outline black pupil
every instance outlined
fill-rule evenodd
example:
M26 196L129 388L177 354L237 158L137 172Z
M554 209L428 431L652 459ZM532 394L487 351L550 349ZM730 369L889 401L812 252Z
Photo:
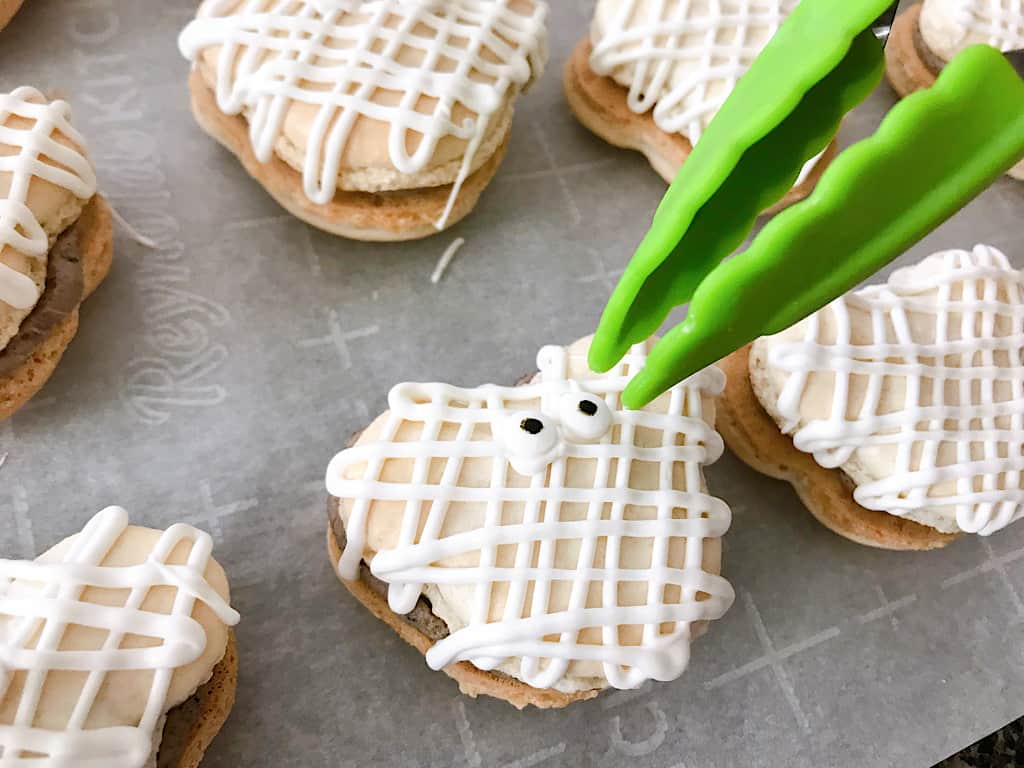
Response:
M590 400L583 399L579 403L579 410L586 415L591 416L595 415L597 413L598 407L596 403Z
M520 426L522 430L530 434L535 435L541 432L544 428L543 424L539 419L530 417L522 420Z

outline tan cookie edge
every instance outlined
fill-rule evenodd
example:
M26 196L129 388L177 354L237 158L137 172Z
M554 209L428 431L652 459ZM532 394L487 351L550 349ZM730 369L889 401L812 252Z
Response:
M728 378L726 388L718 403L717 428L731 451L746 464L762 474L789 482L811 514L832 531L859 544L890 550L928 550L943 547L959 537L883 512L865 509L854 500L852 490L841 470L824 468L817 464L811 455L798 450L789 437L781 432L757 399L750 382L749 367L750 344L725 358L718 364Z
M227 719L235 702L238 674L238 653L236 637L233 630L229 630L228 642L224 656L214 669L210 680L198 689L190 701L198 701L198 712L192 713L183 706L170 711L165 729L165 740L172 733L184 733L184 743L171 746L176 759L164 758L164 749L167 745L162 743L158 761L158 768L198 768L207 750ZM190 716L189 722L173 722L173 718Z
M0 379L0 421L9 418L39 392L52 375L77 331L79 314L77 308L60 322L26 362L17 368L13 374ZM89 296L108 274L112 262L113 248L113 233L110 208L98 193L88 202L75 226L79 227L78 234L82 265L84 298Z
M638 115L628 108L627 89L609 77L596 74L589 65L592 46L588 37L577 43L563 70L563 89L570 108L581 124L593 133L612 145L641 152L648 160L652 167L667 183L671 183L673 179L692 149L691 143L682 135L665 133L656 124L650 112ZM806 197L813 189L828 165L837 153L837 146L834 140L827 148L809 176L793 188L777 203L764 213L774 213Z
M574 702L594 698L600 691L596 689L574 693L538 689L512 678L497 675L479 669L468 662L458 662L445 667L443 671L457 682L462 693L474 698L480 695L486 695L506 701L520 710L530 705L540 708L562 708ZM403 621L401 617L390 610L386 600L375 594L361 581L346 581L338 577L341 582L351 594L375 616L384 622L406 642L423 654L433 645L433 641L414 627ZM327 530L327 545L329 557L336 575L341 551L328 523Z
M935 76L921 57L916 44L916 38L921 8L919 3L912 6L895 18L885 48L886 75L889 83L901 98L915 91L929 87L935 82Z
M289 213L317 228L349 239L376 242L389 242L419 239L439 233L434 223L442 216L453 185L392 192L370 193L338 190L331 202L320 205L309 200L304 193L301 175L275 155L266 164L257 160L252 149L245 117L225 115L217 105L214 93L196 69L189 77L192 113L201 128L238 158L247 172ZM500 165L508 146L509 138L507 133L493 156L467 178L460 191L445 227L450 228L471 212Z

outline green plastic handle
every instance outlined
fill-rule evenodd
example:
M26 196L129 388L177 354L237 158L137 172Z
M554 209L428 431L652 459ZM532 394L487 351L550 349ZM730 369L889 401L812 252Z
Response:
M869 31L872 22L890 5L890 0L802 0L736 86L691 153L658 208L651 227L628 266L606 308L590 348L590 366L599 372L610 369L630 347L654 333L674 306L688 302L703 278L736 248L751 231L759 213L780 199L792 186L804 164L829 144L846 112L867 97L881 79L884 68L881 46Z
M712 272L694 293L686 319L663 338L651 352L644 370L630 383L622 399L629 408L641 407L677 382L762 335L778 332L806 317L881 268L944 221L1024 156L1024 81L997 49L981 45L965 49L948 64L931 88L911 94L889 112L874 135L850 147L830 164L810 197L772 218L746 251Z

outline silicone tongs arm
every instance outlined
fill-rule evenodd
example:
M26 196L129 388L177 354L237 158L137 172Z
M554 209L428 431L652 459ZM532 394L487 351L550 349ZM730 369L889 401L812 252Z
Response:
M842 117L869 94L880 80L884 67L881 49L868 27L889 5L891 0L805 0L796 7L733 90L693 150L656 211L651 228L639 246L607 306L591 346L589 363L597 371L609 370L630 347L654 333L673 307L690 301L697 284L749 235L758 213L780 199L793 184L804 164L826 147L836 133Z
M812 195L769 221L747 250L710 273L693 294L686 319L660 341L624 399L631 407L646 403L677 382L762 335L781 332L869 277L943 222L1024 156L1024 81L996 48L976 46L964 50L945 68L931 88L910 95L891 110L875 134L842 152L824 173Z
M693 372L762 334L778 331L809 314L878 269L976 195L1024 152L1024 85L997 51L982 47L965 52L947 67L934 87L906 99L892 110L876 135L841 154L825 172L812 196L773 219L745 253L715 271L717 264L748 235L758 211L783 195L805 161L828 143L843 114L866 96L882 76L882 49L867 30L884 3L849 3L845 0L803 0L744 77L712 123L659 208L653 225L609 302L591 349L591 365L600 371L612 366L628 347L654 333L672 307L692 300L687 320L659 342L623 397L626 405L638 408ZM780 91L790 100L771 110L771 95ZM824 29L832 31L825 44L814 42ZM753 117L744 125L742 109Z

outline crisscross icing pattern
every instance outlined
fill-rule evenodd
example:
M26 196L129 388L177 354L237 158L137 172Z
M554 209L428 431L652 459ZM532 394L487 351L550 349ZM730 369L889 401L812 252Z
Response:
M0 626L0 701L8 691L17 672L26 673L13 724L0 724L0 767L55 768L68 766L102 768L142 768L151 757L154 731L166 713L167 694L175 670L196 660L206 648L206 634L191 614L197 601L207 604L225 624L234 625L239 617L204 578L212 548L210 536L182 523L165 530L144 564L130 567L109 567L102 564L129 524L126 511L113 506L97 514L74 541L61 563L0 560L0 615L10 618L5 636ZM90 713L110 671L142 670L154 673L143 713L139 723L122 727L85 729ZM34 727L49 672L68 669L86 673L65 729L57 731ZM93 651L62 648L62 641L69 624L107 631L102 647ZM171 614L148 612L141 607L150 589L165 585L177 589ZM127 598L120 608L81 600L87 588L127 590ZM182 541L191 541L190 555L185 565L167 565L166 560ZM120 648L128 635L159 639L162 644L143 648ZM30 592L25 584L37 585Z
M797 4L797 0L599 0L590 66L598 74L612 77L628 86L628 104L632 111L642 114L652 110L655 123L665 132L682 134L695 144L737 83L786 17Z
M9 190L5 196L0 196L0 254L10 247L30 257L40 259L48 255L49 237L28 205L29 190L34 179L41 179L63 188L85 200L96 192L96 177L90 162L81 152L56 140L56 135L62 135L79 147L85 147L84 138L71 126L71 107L63 100L48 102L40 92L31 87L20 87L9 93L0 93L0 145L14 148L13 154L0 153L0 182L9 179ZM18 309L30 309L38 300L40 293L33 279L0 262L0 300ZM24 128L21 120L30 123Z
M869 287L839 299L805 321L802 340L769 346L767 365L790 373L776 403L787 432L795 431L794 444L826 467L842 466L862 450L881 451L892 460L889 475L858 485L853 496L861 506L902 516L913 510L955 509L956 524L964 531L990 535L1024 514L1024 492L1021 485L1024 457L1024 300L1021 273L1011 267L1003 253L980 244L971 251L956 250L935 254L916 266L894 272L887 285ZM801 409L811 376L834 376L828 417L802 421Z
M972 41L977 38L1003 51L1015 50L1024 48L1024 0L955 0L953 7L956 22L965 30Z
M454 136L467 141L468 147L439 227L443 226L487 132L490 119L502 106L511 87L522 87L542 71L546 55L546 5L537 1L530 16L512 9L508 0L207 0L179 38L182 53L192 61L208 46L219 45L216 93L219 108L227 114L247 113L254 152L259 161L267 162L281 134L283 121L292 101L315 105L318 110L307 140L302 174L305 194L315 203L327 204L336 192L340 160L356 122L361 116L389 124L388 146L391 163L403 174L419 173L428 166L442 137ZM417 65L401 63L398 55L409 48L419 52ZM452 117L457 104L466 107L474 116L458 122ZM380 97L385 91L402 94L398 102ZM410 133L419 139L413 152L407 150ZM425 99L434 100L427 113Z
M374 575L389 583L389 604L397 614L411 611L426 585L467 588L472 597L465 624L430 648L426 660L435 670L464 659L486 670L519 658L515 676L539 688L555 687L575 661L595 662L612 687L634 688L647 679L672 680L687 666L692 623L720 617L734 600L730 584L703 568L706 541L724 535L732 517L725 503L702 490L702 466L718 459L723 443L702 412L701 395L720 393L725 380L718 369L707 369L669 392L659 409L632 411L621 407L621 392L647 356L639 345L609 374L583 380L569 379L570 355L586 354L552 346L540 350L538 377L517 388L488 385L468 390L443 384L403 384L393 388L380 434L337 455L327 470L328 492L352 505L347 522L347 544L339 566L343 578L355 579L375 505L390 501L404 505L396 546L378 551L369 564ZM590 400L586 413L610 416L599 438L580 441L572 418L585 419L565 410L570 405ZM508 431L533 426L556 432L559 441L523 447ZM513 469L525 452L544 459L533 474L523 475ZM416 440L399 440L400 431L411 424L423 427ZM470 462L478 462L477 482L460 482ZM397 461L410 467L397 482L388 468ZM644 488L633 487L643 465L650 471ZM470 527L462 513L467 505L478 511ZM629 601L620 598L629 588L640 589ZM564 547L578 547L566 559Z

